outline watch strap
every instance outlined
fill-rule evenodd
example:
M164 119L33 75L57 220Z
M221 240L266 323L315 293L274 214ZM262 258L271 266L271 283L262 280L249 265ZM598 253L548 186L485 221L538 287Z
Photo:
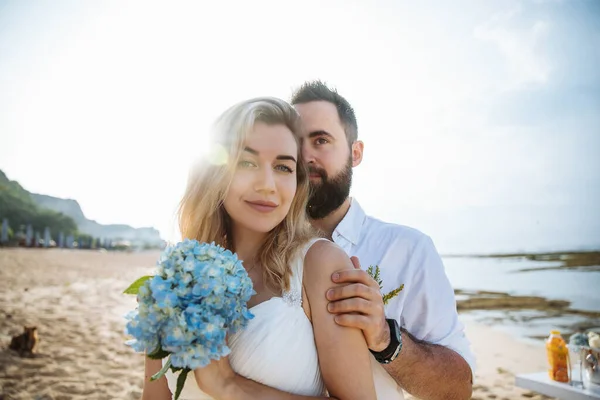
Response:
M397 357L400 352L402 348L402 343L401 332L399 327L397 323L394 319L386 319L387 324L388 323L390 331L390 342L387 348L379 352L371 351L375 358L378 362L383 364L387 364L391 362Z

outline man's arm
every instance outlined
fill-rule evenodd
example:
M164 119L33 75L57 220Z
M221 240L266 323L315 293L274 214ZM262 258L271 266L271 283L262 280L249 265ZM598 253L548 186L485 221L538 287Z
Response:
M415 339L411 334L402 328L402 342L403 346L399 356L392 363L382 366L389 373L404 390L423 400L435 400L439 399L454 400L470 399L472 394L472 379L470 367L462 356L450 349L440 345L436 345Z
M404 323L411 332L402 331L403 348L396 359L384 367L402 388L413 395L425 400L450 399L469 399L472 391L472 374L470 366L462 356L444 345L458 343L463 346L468 343L464 338L458 322L453 291L445 274L441 260L429 237L424 237L414 248L409 262L415 274L411 287L405 287L405 301L402 319L398 315L397 320ZM390 341L389 327L385 322L382 297L377 283L364 271L358 269L353 271L340 272L331 276L335 283L345 282L347 286L328 291L327 298L331 301L329 311L336 314L336 322L342 325L356 327L362 329L370 349L374 351L380 351L386 348ZM416 333L422 338L445 344L438 345L415 339ZM355 267L360 268L358 260L353 256Z

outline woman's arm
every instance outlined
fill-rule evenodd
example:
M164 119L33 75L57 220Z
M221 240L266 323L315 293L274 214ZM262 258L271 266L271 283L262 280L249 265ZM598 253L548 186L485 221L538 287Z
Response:
M150 381L150 377L159 372L162 368L162 360L154 360L147 357L145 359L145 366L143 390L141 400L172 400L172 394L169 389L166 377L162 377L155 381Z
M338 400L332 397L326 397L322 396L318 397L312 396L305 396L288 393L269 387L236 374L232 387L228 394L218 400L221 400L288 400Z
M325 291L330 288L331 273L344 268L353 269L353 265L347 255L338 247L331 242L319 241L312 245L305 258L304 273L305 292L309 305L321 371L326 385L331 397L315 397L290 394L261 384L243 377L233 372L227 358L212 362L209 366L194 371L197 383L204 392L218 400L305 400L328 399L333 400L376 399L370 363L370 354L361 330L337 325L334 320L334 316L328 312Z
M241 376L234 372L229 363L228 357L224 357L220 359L211 362L208 366L194 370L195 379L201 390L215 399L220 400L326 400L337 400L329 397L320 397L296 395L278 390L264 385Z
M354 268L351 261L341 248L331 242L319 241L312 245L305 257L304 270L304 286L309 305L321 372L328 391L331 395L341 400L358 399L376 399L376 395L371 368L371 356L361 329L344 327L335 323L335 315L328 312L328 302L325 295L327 290L331 288L331 275L337 270Z

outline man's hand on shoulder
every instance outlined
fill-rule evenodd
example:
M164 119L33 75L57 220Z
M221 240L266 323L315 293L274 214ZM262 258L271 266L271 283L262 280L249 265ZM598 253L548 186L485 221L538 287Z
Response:
M357 328L362 330L368 346L370 350L378 352L383 350L390 344L390 334L389 327L386 321L383 300L379 286L369 274L361 269L358 257L351 257L354 266L354 270L341 270L332 274L332 281L337 284L346 283L346 285L331 288L327 291L328 309L331 314L336 314L335 321L338 325Z

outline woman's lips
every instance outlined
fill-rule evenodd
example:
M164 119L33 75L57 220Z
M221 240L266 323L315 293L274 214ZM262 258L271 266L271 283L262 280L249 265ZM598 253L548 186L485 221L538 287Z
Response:
M246 201L247 204L252 208L259 212L264 213L268 213L274 210L277 206L276 204L271 202L253 201Z

